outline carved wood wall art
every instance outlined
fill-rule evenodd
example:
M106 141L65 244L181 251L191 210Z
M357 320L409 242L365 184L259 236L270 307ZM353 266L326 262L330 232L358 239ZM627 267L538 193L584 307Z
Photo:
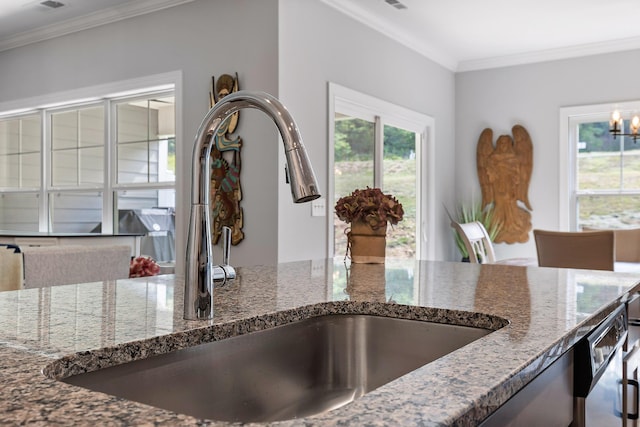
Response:
M236 245L244 239L243 226L243 210L240 204L242 197L242 189L240 180L242 139L238 136L232 135L238 126L240 112L236 112L232 117L221 125L216 135L211 153L211 172L210 199L212 220L212 234L213 242L217 243L220 237L223 225L232 229L232 244ZM221 75L215 83L215 77L212 76L209 97L211 107L225 96L238 90L239 86L237 72L235 78L227 74Z
M528 190L533 164L533 147L530 136L523 126L517 125L512 127L513 138L509 135L501 135L493 146L493 131L489 128L483 130L480 136L477 147L477 171L482 193L482 208L493 203L493 220L500 224L500 229L494 241L498 243L523 243L528 241L531 228L531 214L532 208L528 198Z

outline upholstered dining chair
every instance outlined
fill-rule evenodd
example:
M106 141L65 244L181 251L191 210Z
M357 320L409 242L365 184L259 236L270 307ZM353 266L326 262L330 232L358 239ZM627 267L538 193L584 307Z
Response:
M629 229L613 229L615 240L615 263L640 263L640 228L631 228ZM599 228L582 227L582 231L603 231L603 228Z
M614 271L615 253L615 236L612 230L574 232L563 232L534 229L534 234L538 259L538 265L542 267L555 267Z

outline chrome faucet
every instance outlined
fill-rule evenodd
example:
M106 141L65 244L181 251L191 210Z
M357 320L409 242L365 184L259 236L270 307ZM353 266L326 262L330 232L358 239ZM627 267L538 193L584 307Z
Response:
M287 179L290 184L294 203L307 202L320 197L316 178L305 150L299 130L293 118L281 102L267 93L259 92L238 91L224 97L209 110L199 127L195 139L192 161L191 210L187 246L185 273L184 318L188 320L204 320L213 318L213 294L214 284L223 284L235 279L235 270L228 263L230 243L229 229L223 230L223 265L214 265L213 261L209 194L210 190L210 156L215 136L224 121L240 109L253 108L263 111L273 120L281 135L284 144L287 167Z

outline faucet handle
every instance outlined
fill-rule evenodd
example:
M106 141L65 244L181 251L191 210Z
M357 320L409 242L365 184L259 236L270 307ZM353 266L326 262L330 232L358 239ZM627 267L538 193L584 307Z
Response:
M223 285L232 282L236 277L235 269L229 263L231 243L231 239L232 229L226 226L222 226L222 263L213 267L213 279L216 284Z
M222 229L222 265L229 265L230 252L231 246L231 236L232 232L231 228L227 226L223 226Z

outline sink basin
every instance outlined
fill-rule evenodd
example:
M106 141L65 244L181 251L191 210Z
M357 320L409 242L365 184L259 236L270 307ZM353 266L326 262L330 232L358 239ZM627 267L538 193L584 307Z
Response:
M196 417L223 421L264 422L306 417L340 407L389 382L492 332L481 328L358 314L354 315L324 315L264 330L204 344L62 379L68 383Z

